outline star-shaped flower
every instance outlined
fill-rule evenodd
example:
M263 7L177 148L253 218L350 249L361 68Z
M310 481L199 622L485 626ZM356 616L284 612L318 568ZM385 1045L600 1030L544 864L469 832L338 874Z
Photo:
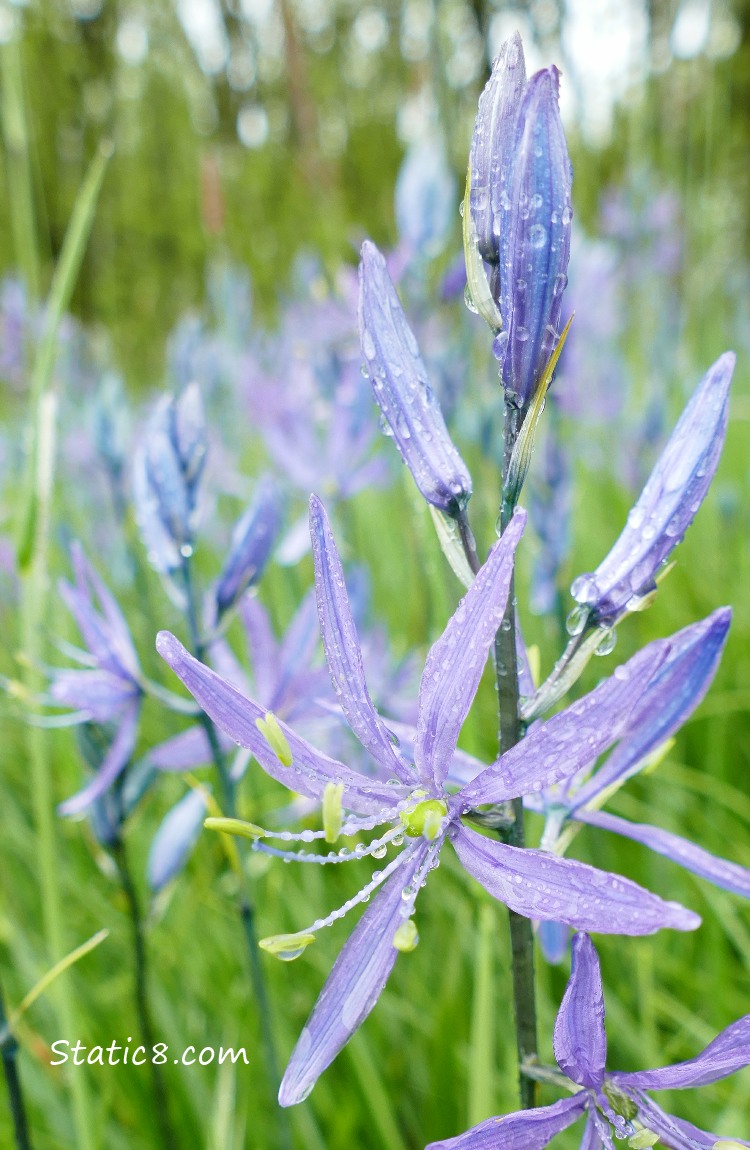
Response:
M637 1072L605 1072L607 1045L604 1023L605 1012L599 959L588 934L580 933L573 938L572 971L556 1021L554 1033L555 1058L564 1074L581 1088L572 1097L546 1106L487 1120L458 1137L430 1144L427 1150L541 1150L560 1132L585 1115L587 1119L580 1150L615 1150L615 1140L627 1139L627 1145L635 1150L644 1150L658 1144L675 1150L710 1150L750 1145L744 1141L722 1139L664 1111L644 1093L650 1089L677 1089L710 1084L750 1064L750 1014L727 1027L696 1057L673 1066Z
M584 698L545 723L538 723L523 741L454 793L446 785L459 734L475 695L493 639L502 621L512 573L514 552L525 525L525 513L519 511L492 551L443 633L430 650L421 680L413 761L402 753L371 701L340 561L323 505L313 495L310 512L320 626L333 685L349 725L375 762L373 774L363 775L319 752L271 714L194 659L170 633L161 632L156 646L213 721L239 744L250 749L264 769L289 788L323 802L324 831L281 832L282 839L335 839L380 827L386 828L369 845L326 855L278 850L265 844L271 833L254 827L256 850L313 863L340 862L365 856L384 858L390 844L404 848L345 905L301 932L265 941L267 949L289 959L302 952L320 930L378 891L340 954L287 1067L279 1095L282 1106L299 1102L373 1008L401 951L413 950L418 938L412 917L417 894L449 839L465 869L494 896L520 914L602 933L649 934L663 927L692 930L700 920L676 903L665 902L628 880L546 852L510 846L465 827L463 817L484 804L501 804L575 774L612 743L667 652L667 644L652 644Z

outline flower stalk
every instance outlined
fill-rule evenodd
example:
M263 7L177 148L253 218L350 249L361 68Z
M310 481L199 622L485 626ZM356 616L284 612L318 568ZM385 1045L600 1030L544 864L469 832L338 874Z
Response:
M31 1143L17 1062L18 1045L5 1014L4 1000L0 986L0 1056L2 1060L3 1072L7 1087L13 1126L16 1150L31 1150Z

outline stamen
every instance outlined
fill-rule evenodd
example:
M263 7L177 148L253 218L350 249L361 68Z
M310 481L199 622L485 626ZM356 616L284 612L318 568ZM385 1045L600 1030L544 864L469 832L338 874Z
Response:
M396 949L403 953L409 953L415 949L419 941L419 935L413 919L408 919L400 924L395 933L393 939L393 944Z
M287 861L319 864L342 863L364 858L369 856L382 857L388 844L398 838L402 833L400 826L391 828L386 834L374 840L368 844L358 844L353 851L342 848L338 853L318 854L302 851L285 851L257 841L253 842L253 849ZM325 832L313 832L317 838L324 837Z
M265 718L256 718L255 725L282 765L286 767L291 767L293 758L290 746L280 726L276 717L272 712L268 711Z
M209 817L204 820L204 825L207 829L253 840L265 837L267 831L256 825L236 818L220 817Z
M323 797L322 810L325 841L330 844L336 843L342 827L342 799L344 787L342 783L329 782L326 786Z
M633 1150L649 1150L659 1141L659 1135L644 1127L638 1131L628 1139L628 1146ZM738 1146L738 1144L726 1143L727 1146Z
M315 942L315 936L309 933L298 932L289 934L280 934L259 940L258 946L283 961L292 961L301 955L308 946Z
M375 871L370 881L355 895L324 918L315 920L307 929L291 935L272 936L261 943L266 950L287 961L298 956L299 948L303 949L313 941L316 933L342 918L353 908L363 902L368 901L372 893L386 881L410 856L410 851L403 851L382 871Z

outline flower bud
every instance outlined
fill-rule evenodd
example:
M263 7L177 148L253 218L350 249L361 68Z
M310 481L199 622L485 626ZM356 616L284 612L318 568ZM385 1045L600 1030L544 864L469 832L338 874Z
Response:
M427 502L452 515L465 506L472 492L471 477L448 433L437 398L428 382L426 369L387 270L385 261L375 245L366 240L362 248L359 276L360 282L359 315L360 335L365 369L370 379L375 399L393 438L419 489Z

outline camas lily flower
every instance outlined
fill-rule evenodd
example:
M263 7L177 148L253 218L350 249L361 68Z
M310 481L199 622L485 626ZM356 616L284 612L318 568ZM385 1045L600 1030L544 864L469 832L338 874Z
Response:
M73 711L65 718L68 723L84 722L114 723L116 732L108 751L92 781L79 792L61 804L60 813L67 815L78 814L103 795L121 773L132 755L136 739L142 694L142 677L137 657L126 621L116 601L80 547L74 544L71 552L76 583L60 582L60 593L77 624L86 646L85 653L68 648L83 665L83 669L62 669L54 672L50 692L50 701L56 705L72 707Z
M679 1089L710 1084L750 1064L750 1014L724 1029L697 1057L673 1066L637 1072L605 1072L607 1045L604 1023L605 1010L598 954L587 934L581 932L574 937L572 971L556 1021L554 1033L554 1055L563 1073L581 1088L572 1097L546 1106L487 1120L458 1137L430 1144L427 1150L543 1150L555 1136L585 1115L587 1120L580 1150L613 1150L615 1141L626 1139L631 1150L646 1150L658 1143L673 1150L719 1150L750 1146L747 1141L722 1139L664 1111L644 1093L650 1089Z
M390 844L403 848L345 905L301 932L265 941L265 948L286 958L296 957L319 931L379 891L342 950L293 1053L280 1088L280 1104L289 1106L306 1098L317 1079L372 1010L400 952L415 947L414 902L446 841L450 841L465 869L494 896L520 914L605 933L648 934L666 926L686 930L698 926L698 917L677 904L665 902L628 880L546 852L512 847L465 827L462 818L483 804L500 804L574 774L611 743L667 651L657 647L635 657L586 697L530 732L527 738L454 793L445 786L462 724L474 699L491 644L503 617L513 566L513 555L526 520L519 511L491 552L443 634L430 649L421 681L413 762L403 754L371 702L339 556L321 502L312 496L310 514L320 626L333 685L349 725L375 762L373 774L363 775L319 752L287 726L191 657L172 634L161 632L156 647L214 722L239 744L250 749L266 772L295 791L322 801L324 830L280 833L280 839L336 842L339 836L385 827L371 843L327 855L280 850L266 845L271 832L244 824L244 833L255 837L255 849L286 858L322 864L369 856L384 859Z

